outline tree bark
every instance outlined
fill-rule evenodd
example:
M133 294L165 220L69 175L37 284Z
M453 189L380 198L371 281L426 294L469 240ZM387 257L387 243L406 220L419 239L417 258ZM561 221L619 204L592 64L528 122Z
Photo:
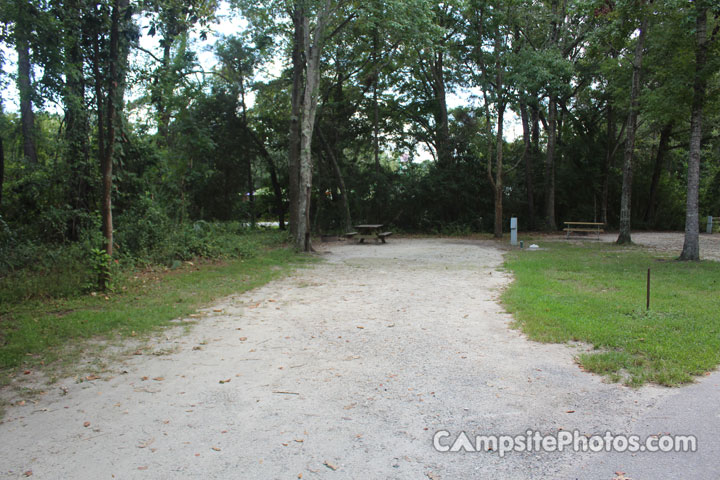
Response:
M293 79L291 95L291 110L288 153L289 163L289 196L290 208L289 215L290 231L293 238L297 236L299 220L298 215L298 205L300 194L300 159L301 143L300 145L301 111L303 98L304 74L305 63L303 56L305 49L305 31L307 22L303 8L300 2L295 2L292 19L294 27L292 59L293 67Z
M254 187L254 183L252 171L252 161L248 161L247 170L247 181L248 193L249 207L250 223L253 228L256 226L255 205Z
M21 21L16 24L17 33L16 36L16 47L18 58L18 76L17 80L20 103L21 123L21 127L23 139L23 151L25 159L32 163L38 163L35 138L34 116L32 103L31 67L29 45L27 38L29 28L26 21ZM27 13L22 11L21 16Z
M77 1L69 1L65 3L64 13L65 71L66 80L63 95L65 122L65 142L64 155L71 174L70 182L69 203L72 209L76 211L89 211L91 203L90 198L91 187L89 181L88 116L85 104L85 78L83 70L84 60L81 44L83 34L81 9ZM78 240L80 233L80 226L77 215L73 215L68 227L71 240Z
M495 180L493 184L494 190L494 204L495 208L494 233L494 238L502 238L503 234L503 144L503 130L505 103L499 99L498 106L498 119L496 145L496 165Z
M557 230L555 215L555 155L557 128L557 104L555 95L551 94L549 97L549 106L547 132L548 137L545 164L545 226L547 230L553 231Z
M534 185L534 169L533 154L531 140L531 133L529 121L529 117L527 104L525 100L521 98L520 103L521 118L523 131L523 137L524 147L522 156L525 167L525 175L526 193L528 213L528 230L535 230Z
M113 255L114 244L113 239L112 196L113 180L113 162L115 150L117 123L119 123L117 112L122 110L124 87L125 83L124 74L124 63L127 51L123 48L121 53L121 37L124 33L124 26L121 32L121 23L125 23L126 11L129 4L128 0L115 0L112 7L108 68L109 75L108 77L105 116L105 134L104 147L101 151L102 199L101 207L102 229L105 241L104 250L109 256ZM102 115L100 108L98 112L99 117L98 122L100 128Z
M631 217L634 145L636 136L637 120L639 112L640 85L644 43L648 22L647 17L644 13L634 55L632 79L630 109L626 125L627 135L625 146L623 168L623 179L620 218L620 232L617 240L617 244L627 244L632 243L631 234Z
M4 183L5 163L5 157L4 153L3 140L0 135L0 212L2 212L3 190Z
M435 138L438 161L439 165L446 165L450 163L452 155L451 156L448 113L447 106L446 89L444 71L444 56L442 52L437 52L433 61L432 67L433 83L433 89L435 97L436 107L434 111L436 132L435 130Z
M305 18L304 34L305 56L305 86L303 95L300 124L299 194L297 204L297 215L298 223L295 235L295 245L298 250L307 252L312 249L310 238L311 233L310 224L311 193L312 189L313 160L311 146L317 110L321 55L323 46L326 25L330 12L330 0L325 0L322 10L318 13L313 38L311 42L307 18Z
M654 221L657 205L657 196L661 174L664 167L665 155L667 151L669 142L673 127L674 121L670 121L662 128L658 145L650 188L648 202L643 221L648 222Z
M700 1L695 2L697 19L696 24L695 72L693 87L693 98L691 114L691 125L688 169L685 238L680 260L689 261L696 261L700 260L699 235L699 180L702 138L702 117L706 94L707 82L704 71L707 61L708 44L707 37L707 3Z
M614 109L612 104L608 104L607 119L606 153L603 171L602 187L601 210L601 220L606 226L608 223L608 212L609 190L609 184L610 172L613 162L615 150L615 132L616 128L615 126Z

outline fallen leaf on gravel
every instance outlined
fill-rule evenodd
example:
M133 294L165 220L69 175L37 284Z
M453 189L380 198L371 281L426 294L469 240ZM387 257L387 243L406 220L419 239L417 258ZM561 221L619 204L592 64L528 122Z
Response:
M26 375L28 375L32 373L30 370L25 370L23 373Z
M326 467L334 471L335 471L339 468L337 466L327 461L325 461L324 464Z
M303 477L302 473L299 473L297 477L298 479L302 479Z
M26 471L22 474L26 477L32 476L33 474L32 470L27 470L29 471Z
M219 433L224 434L225 434L229 431L226 430L224 430Z
M197 351L202 349L202 347L200 346L194 346L192 349L192 350Z
M142 351L138 350L134 352L133 351L133 355L137 355L138 356L143 354Z
M425 475L431 480L440 480L440 477L437 475L431 472L429 472Z
M221 309L213 309L213 312L219 312L217 313L222 312L224 311Z
M18 401L17 404L19 406L23 406L27 403L26 402L25 400L20 400L22 401Z
M156 377L152 379L155 381L164 381L164 377Z
M359 329L363 329L366 327L362 326L358 326L355 328Z
M146 466L140 466L136 469L143 471L143 470L147 470L149 468Z
M287 443L283 443L281 444L286 447L290 444Z
M97 375L93 374L85 377L85 380L89 381L96 380L100 379L101 378Z
M143 381L146 381L150 379L148 378L150 377L145 376L141 377L142 382Z
M298 443L303 443L304 441L304 439L295 439L294 441Z
M90 426L92 424L88 421L85 421L83 424L84 428L85 426L86 428Z
M575 410L567 410L566 413L575 413Z
M239 340L242 341L246 341L247 339L247 337L240 337Z
M229 378L225 380L220 380L219 383L222 384L228 383L232 380Z
M220 451L222 450L218 447L212 446L214 447L211 447L212 450L216 451Z

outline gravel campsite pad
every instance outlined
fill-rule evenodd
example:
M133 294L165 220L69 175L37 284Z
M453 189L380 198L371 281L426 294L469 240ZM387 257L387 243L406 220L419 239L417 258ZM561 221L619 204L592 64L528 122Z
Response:
M680 232L632 232L632 241L636 244L666 253L679 256L682 251L684 242L684 233ZM709 260L720 261L720 234L700 234L700 255L702 260ZM617 241L618 233L601 235L601 240L605 242L613 242Z
M532 343L508 325L511 320L497 300L511 279L502 269L502 251L492 242L444 239L393 239L385 245L338 242L324 247L323 261L246 294L229 297L208 308L188 335L170 330L152 347L161 354L124 355L109 372L77 382L70 379L45 387L49 392L23 404L10 407L0 428L0 477L166 479L187 478L302 479L614 478L616 466L602 465L598 476L583 474L583 466L592 454L511 452L502 459L496 452L442 453L433 450L434 432L523 435L529 429L549 434L576 429L583 433L631 432L636 422L674 390L650 386L637 389L605 383L602 378L583 372L573 360L580 346Z

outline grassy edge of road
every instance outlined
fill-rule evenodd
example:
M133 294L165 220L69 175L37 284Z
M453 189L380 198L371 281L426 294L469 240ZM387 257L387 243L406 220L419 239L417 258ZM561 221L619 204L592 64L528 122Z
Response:
M97 346L132 337L141 341L169 326L178 324L176 320L188 316L217 299L232 294L245 292L288 274L295 269L313 261L313 257L299 254L281 244L261 246L252 256L186 262L174 269L159 267L128 273L122 280L122 286L113 293L92 293L66 298L24 301L0 307L0 387L8 385L13 379L41 371L50 379L66 376L81 357Z
M502 296L502 302L515 319L515 325L534 341L561 343L576 341L589 345L592 349L578 355L578 361L584 370L604 375L608 380L634 386L650 383L675 386L691 382L698 376L713 370L720 364L720 261L684 262L636 246L626 247L602 243L571 244L540 240L538 251L514 250L506 254L505 267L514 274L514 280ZM647 268L651 268L651 309L645 310Z

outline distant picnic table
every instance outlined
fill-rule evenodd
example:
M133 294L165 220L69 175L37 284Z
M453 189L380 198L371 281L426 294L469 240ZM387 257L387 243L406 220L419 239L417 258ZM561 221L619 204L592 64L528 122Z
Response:
M592 222L563 222L567 227L563 229L566 233L566 239L570 238L570 234L574 232L585 233L596 233L599 241L600 237L600 234L604 232L604 223Z
M345 235L346 238L357 238L359 243L364 243L365 239L374 239L383 243L386 243L386 238L392 234L392 232L382 232L383 224L363 224L359 225L355 225L356 232L347 232Z

